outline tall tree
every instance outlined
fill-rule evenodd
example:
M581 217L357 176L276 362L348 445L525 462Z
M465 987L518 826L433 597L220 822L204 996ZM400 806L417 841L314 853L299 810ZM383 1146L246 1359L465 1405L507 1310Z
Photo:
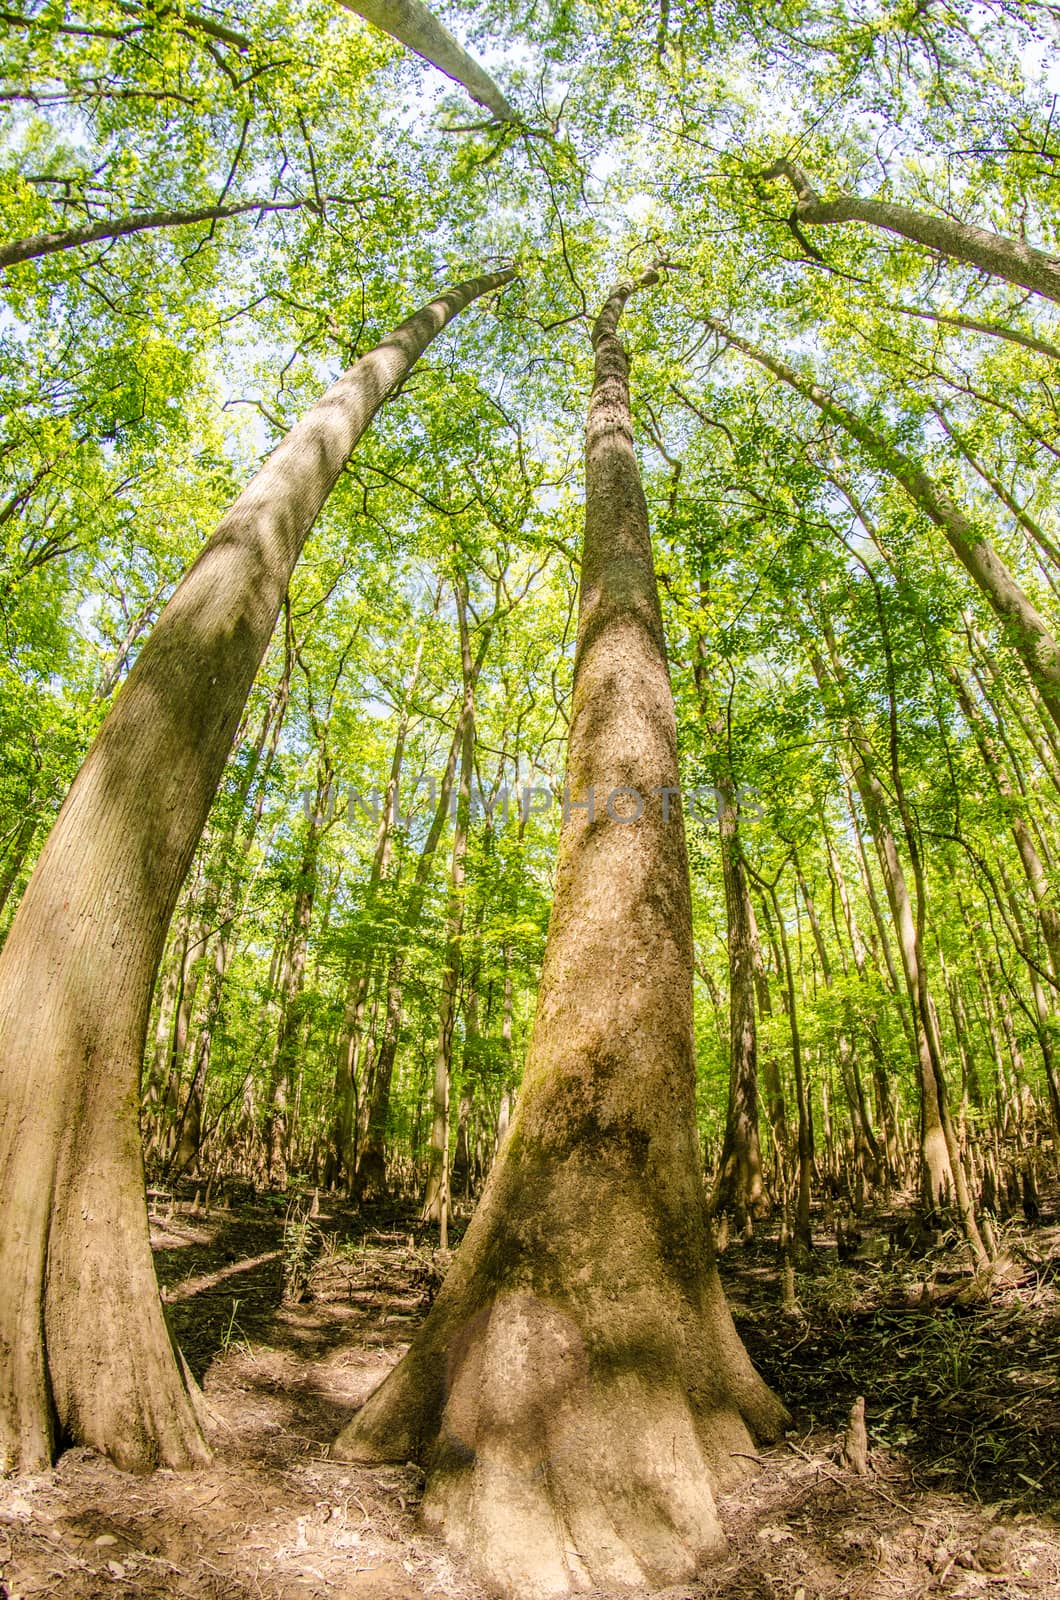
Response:
M645 501L633 445L626 356L616 326L631 291L659 280L655 270L613 289L593 327L595 373L587 428L585 537L564 822L533 1040L515 1116L482 1200L435 1305L406 1357L332 1447L338 1459L421 1459L429 1468L425 1513L485 1579L510 1594L547 1596L602 1583L661 1584L686 1579L724 1547L714 1496L754 1433L770 1437L785 1415L752 1368L734 1329L710 1253L695 1129L691 909L683 823L677 805L676 731Z
M462 964L462 941L465 905L465 879L475 735L474 668L467 614L467 579L460 574L455 585L463 692L460 717L461 743L457 785L457 802L446 911L445 952L438 1017L438 1033L435 1054L431 1136L427 1178L422 1214L425 1219L439 1221L444 1239L450 1207L450 1177L449 1164L450 1120L449 1113L453 1035L455 1026Z
M469 281L430 302L341 377L279 445L223 520L159 618L72 786L34 871L0 957L0 1276L0 1462L39 1468L63 1438L95 1445L127 1468L201 1461L207 1455L197 1408L164 1323L148 1241L138 1123L138 1088L151 992L170 916L222 774L240 716L306 536L363 430L433 338L470 302L513 278L508 270Z
M812 380L804 377L788 364L744 340L719 319L709 317L705 321L735 347L794 389L830 418L838 422L892 473L911 499L942 532L953 551L1003 624L1009 643L1023 661L1054 723L1060 729L1060 648L1046 619L1021 587L979 527L973 523L916 460Z

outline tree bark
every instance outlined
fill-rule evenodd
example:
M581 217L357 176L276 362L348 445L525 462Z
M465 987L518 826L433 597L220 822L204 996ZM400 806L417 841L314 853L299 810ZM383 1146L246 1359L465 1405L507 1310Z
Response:
M753 1428L772 1435L784 1412L756 1374L735 1332L710 1254L695 1125L691 905L683 825L672 798L677 784L676 732L645 503L632 441L626 357L615 328L632 283L614 289L594 327L595 377L587 424L585 540L565 804L553 904L531 1049L511 1128L442 1290L408 1354L336 1442L337 1459L420 1459L428 1469L424 1514L466 1556L485 1583L526 1600L612 1583L654 1587L686 1580L724 1547L713 1489L736 1474Z
M722 775L717 781L719 833L727 916L727 940L730 986L730 1074L726 1125L713 1204L715 1215L731 1215L737 1230L750 1239L755 1221L766 1209L758 1125L758 1065L755 982L751 905L742 853L734 788L731 779Z
M40 856L0 957L0 1362L0 1466L44 1467L60 1443L74 1440L110 1453L123 1468L184 1465L207 1458L197 1411L164 1323L148 1238L138 1117L138 1086L152 987L172 911L224 768L245 702L278 615L290 576L309 530L363 430L430 341L466 304L513 277L504 271L459 286L419 311L337 381L276 449L218 527L157 621L88 754Z
M896 234L1060 304L1060 259L1023 242L976 226L933 215L899 204L844 194L824 201L819 198L802 169L783 157L759 175L765 179L788 178L796 195L794 215L799 224L832 225L855 220Z
M455 585L462 669L463 698L460 721L461 740L456 813L446 910L445 948L433 1080L431 1137L422 1219L439 1222L444 1236L450 1205L449 1135L450 1131L449 1107L453 1033L455 1024L462 959L465 864L469 827L471 783L474 752L475 678L467 619L467 582L460 577Z
M462 85L476 102L486 107L498 121L515 124L520 119L496 83L419 0L340 0L340 4L396 39L452 80Z
M252 212L262 213L300 209L306 201L275 202L254 200L244 202L165 211L133 213L124 218L113 218L75 228L42 233L0 244L0 269L5 269L29 260L96 242L119 238L142 232L214 221Z

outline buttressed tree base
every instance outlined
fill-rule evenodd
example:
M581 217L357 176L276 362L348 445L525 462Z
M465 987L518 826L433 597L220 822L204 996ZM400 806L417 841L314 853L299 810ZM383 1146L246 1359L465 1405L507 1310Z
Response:
M755 1373L732 1322L711 1255L695 1125L691 913L687 852L677 793L676 728L644 495L633 447L626 355L616 331L630 291L658 281L655 271L613 289L594 327L595 373L586 434L586 518L565 817L533 1038L514 1121L470 1228L431 1313L404 1360L339 1437L332 1454L346 1460L418 1459L428 1472L424 1517L467 1557L482 1580L521 1600L536 1600L605 1584L658 1585L686 1580L726 1548L714 1492L740 1473L739 1456L784 1425L785 1411Z

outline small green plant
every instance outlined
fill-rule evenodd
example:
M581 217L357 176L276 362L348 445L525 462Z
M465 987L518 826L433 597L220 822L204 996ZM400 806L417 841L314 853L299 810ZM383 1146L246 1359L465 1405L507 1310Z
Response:
M220 1341L220 1349L222 1357L226 1356L234 1345L236 1350L253 1360L253 1356L248 1337L236 1321L236 1313L240 1302L237 1298L233 1298L231 1312L227 1324Z

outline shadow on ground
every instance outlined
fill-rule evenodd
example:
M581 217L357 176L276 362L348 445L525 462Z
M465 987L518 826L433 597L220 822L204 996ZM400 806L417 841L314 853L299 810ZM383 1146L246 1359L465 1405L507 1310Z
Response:
M864 1395L870 1440L903 1454L922 1485L968 1494L983 1502L1006 1501L1043 1510L1060 1503L1060 1228L1053 1223L1024 1236L1011 1229L1006 1250L1008 1264L993 1293L982 1298L951 1298L952 1251L940 1252L938 1261L889 1259L838 1266L834 1245L818 1249L813 1269L797 1277L802 1320L782 1315L775 1245L771 1241L727 1252L721 1266L739 1329L758 1368L805 1427L843 1427L854 1398Z

